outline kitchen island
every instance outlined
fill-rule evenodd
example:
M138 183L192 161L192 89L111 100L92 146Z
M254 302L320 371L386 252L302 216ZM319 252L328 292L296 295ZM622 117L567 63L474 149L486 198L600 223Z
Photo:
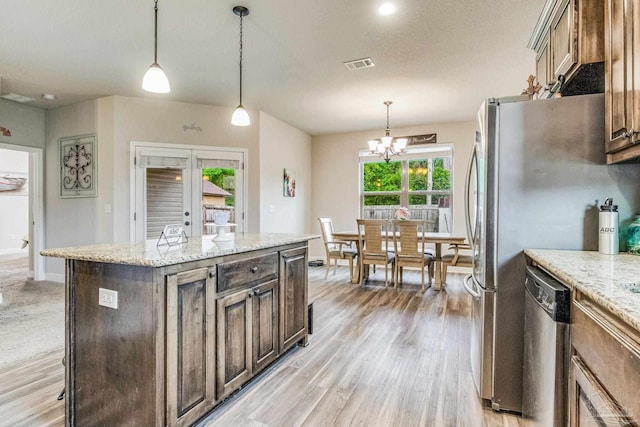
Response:
M637 396L640 389L640 256L627 254L605 255L590 251L572 251L527 249L525 254L530 262L545 270L571 288L571 318L570 331L571 351L568 370L570 378L568 399L570 414L570 426L595 425L594 420L603 422L597 425L640 425L640 401Z
M307 343L308 314L307 307L307 241L319 237L314 235L262 234L236 234L231 241L215 242L210 236L194 237L184 244L158 246L156 241L51 249L40 252L45 256L66 258L66 425L109 425L180 426L193 424L294 345Z

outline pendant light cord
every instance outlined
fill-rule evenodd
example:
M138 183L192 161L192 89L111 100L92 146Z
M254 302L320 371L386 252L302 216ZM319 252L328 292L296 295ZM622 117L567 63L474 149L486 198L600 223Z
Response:
M159 0L155 0L154 13L155 11L155 20L154 41L154 64L157 64L157 31L158 23L157 25L158 19L158 9L157 5Z
M391 103L390 101L386 101L385 103L387 110L387 122L386 131L385 129L386 136L390 136L390 132L389 117L389 107Z
M243 47L243 20L244 12L240 13L240 46L239 50L240 56L239 66L240 74L239 97L240 102L240 106L242 106L242 69Z

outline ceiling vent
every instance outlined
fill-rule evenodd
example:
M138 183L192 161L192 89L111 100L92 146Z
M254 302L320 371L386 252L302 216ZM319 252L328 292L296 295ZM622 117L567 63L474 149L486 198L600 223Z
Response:
M0 97L6 99L22 103L30 102L36 100L33 98L13 93L9 93L1 96Z
M347 68L348 69L352 71L364 68L374 67L375 65L373 61L369 56L368 58L364 58L350 61L344 62L344 64Z

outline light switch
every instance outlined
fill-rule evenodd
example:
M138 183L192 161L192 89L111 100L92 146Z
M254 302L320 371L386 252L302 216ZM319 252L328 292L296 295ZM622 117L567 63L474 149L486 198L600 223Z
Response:
M272 213L276 211L276 206L272 204L270 204L269 207L269 212Z
M109 289L99 288L99 305L114 309L118 309L118 292Z
M107 214L111 214L112 212L112 208L111 204L105 204L104 207L104 213Z

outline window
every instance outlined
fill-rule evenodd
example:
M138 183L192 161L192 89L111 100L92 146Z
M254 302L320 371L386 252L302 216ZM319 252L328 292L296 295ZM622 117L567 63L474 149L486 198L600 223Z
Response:
M375 219L392 219L395 210L402 206L408 207L411 219L426 219L427 230L433 232L452 232L450 200L451 196L453 147L440 145L436 147L409 147L406 152L387 163L366 151L360 153L360 177L361 217Z

